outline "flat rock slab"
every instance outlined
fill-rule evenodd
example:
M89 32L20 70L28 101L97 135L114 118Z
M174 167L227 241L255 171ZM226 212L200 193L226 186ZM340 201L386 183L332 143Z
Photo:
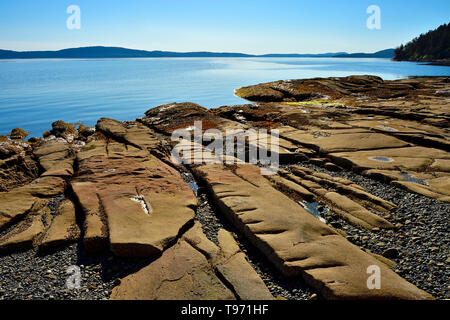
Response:
M289 133L285 135L281 134L284 137L295 141L299 143L307 145L317 149L323 153L356 151L389 148L396 148L408 146L408 143L391 136L379 133L361 132L355 133L351 131L347 132L344 130L322 130L304 133L297 130L297 131Z
M413 147L386 149L365 151L333 153L329 156L336 162L372 177L382 177L385 181L393 182L411 191L443 201L449 202L450 198L450 181L448 173L448 164L450 160L450 154L442 150L438 149L417 146Z
M172 104L164 105L148 110L145 117L139 121L154 129L169 136L177 130L185 130L187 134L191 135L196 134L203 134L204 138L203 145L207 145L216 138L215 134L219 134L225 142L227 138L233 136L240 139L247 139L246 145L247 149L245 155L239 158L244 160L246 156L248 160L248 150L250 145L255 146L259 145L262 148L268 148L259 140L260 136L256 130L249 124L244 124L240 122L222 117L215 113L201 106L191 103L176 103ZM276 152L278 153L280 162L283 163L306 158L304 153L311 153L313 151L295 144L285 139L279 138L279 147ZM255 139L250 138L250 132L255 132ZM212 137L209 141L207 138L208 134ZM211 130L215 130L214 135ZM201 122L201 131L199 124Z
M219 247L209 241L203 233L200 224L196 223L175 245L164 252L161 257L136 273L121 280L120 285L113 289L110 299L115 300L233 300L237 299L248 300L269 300L273 298L270 292L245 258L231 235L223 229L219 231Z
M316 172L307 168L294 165L289 167L292 173L286 172L281 172L291 183L287 187L291 189L303 186L314 194L314 200L328 205L331 211L335 213L348 222L357 226L360 226L370 230L376 228L392 229L395 227L388 221L371 211L387 213L398 206L388 201L386 201L367 192L360 186L350 181L344 179L333 177L327 174ZM278 179L276 177L270 179Z
M0 193L0 229L1 229L25 217L30 211L35 203L43 199L49 199L57 195L63 194L67 183L62 178L56 177L43 177L37 179L31 183L22 187L17 188L5 193Z
M450 100L440 93L450 91L449 77L428 77L388 81L372 76L351 76L339 78L323 78L277 81L250 86L235 90L238 96L259 103L251 105L222 107L212 111L222 116L235 119L244 124L259 122L262 128L268 124L280 130L280 137L315 150L324 158L338 166L350 168L356 171L372 170L393 171L389 174L376 174L386 180L390 180L396 185L414 192L443 201L449 201L448 184L443 181L448 179L444 173L450 172L448 131ZM413 179L389 179L400 172L410 175L425 174L434 173L434 178L427 180L425 184ZM329 163L319 164L333 170L340 170ZM309 159L312 155L305 154Z
M38 159L39 163L45 171L43 174L45 176L54 176L69 177L73 175L73 164L75 156L73 152L69 143L63 139L59 138L60 139L52 139L44 141L39 147L34 148L33 152Z
M10 252L27 250L32 248L38 246L47 229L47 228L51 221L51 214L50 210L47 206L48 203L44 200L37 200L33 205L28 214L21 222L0 239L0 253L10 253Z
M430 295L409 283L392 271L387 266L350 243L330 228L315 218L288 197L273 188L270 182L261 175L258 167L250 165L242 165L227 169L221 165L206 165L195 168L195 175L206 183L222 213L227 216L238 229L246 235L249 239L286 276L301 276L325 297L331 299L432 299ZM375 265L380 269L382 285L380 290L372 290L367 287L368 268Z
M116 141L126 143L143 150L148 150L161 149L162 145L162 141L157 137L153 131L138 122L121 122L113 119L101 118L97 123L96 128L107 136L115 139Z
M39 247L40 250L50 250L58 247L59 246L74 242L78 240L80 236L80 229L77 223L76 218L75 205L69 200L64 200L60 205L57 210L45 235L40 242Z
M114 142L110 143L106 141L93 141L84 147L78 155L79 159L79 174L71 183L74 192L86 217L84 242L88 250L94 251L104 249L105 241L108 241L112 252L118 256L133 257L141 257L159 254L172 243L183 229L193 218L197 200L193 192L183 180L177 171L144 150L139 149L133 146Z

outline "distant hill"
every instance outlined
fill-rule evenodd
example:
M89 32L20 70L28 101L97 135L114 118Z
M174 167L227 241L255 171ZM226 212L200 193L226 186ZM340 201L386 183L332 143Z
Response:
M93 46L93 47L72 48L55 51L31 51L21 52L5 50L0 50L0 59L31 59L48 58L71 59L114 58L147 58L170 57L246 57L251 55L236 53L222 53L200 52L193 52L183 53L160 51L152 51L138 50L116 47Z
M394 57L394 53L395 49L387 49L385 50L380 51L373 53L357 53L340 55L336 55L335 57L344 58L384 58L391 59Z
M279 58L288 57L296 57L300 58L317 57L326 57L331 58L329 57L334 57L342 55L346 55L349 53L343 52L335 52L337 53L333 53L313 54L272 54L258 55L258 57L281 57Z
M84 59L117 58L148 58L181 57L197 57L201 58L208 57L257 57L270 58L274 57L285 58L297 58L320 57L326 58L335 57L345 58L346 57L369 57L392 58L389 53L383 54L393 49L384 50L373 54L357 53L359 54L350 54L343 52L316 54L276 54L254 55L239 53L226 53L204 52L186 52L154 51L137 50L118 47L92 46L94 47L86 47L65 49L57 51L26 51L22 52L7 50L0 50L0 59Z
M442 25L436 29L420 35L405 45L402 45L395 50L394 60L399 61L433 62L438 62L440 61L450 63L450 23Z

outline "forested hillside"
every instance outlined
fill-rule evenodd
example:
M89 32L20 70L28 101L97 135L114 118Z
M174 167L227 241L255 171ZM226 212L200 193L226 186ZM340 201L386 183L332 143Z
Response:
M430 31L417 37L405 45L402 45L395 50L394 60L400 61L404 60L411 61L415 61L432 62L442 60L450 60L450 23L439 26L436 30Z

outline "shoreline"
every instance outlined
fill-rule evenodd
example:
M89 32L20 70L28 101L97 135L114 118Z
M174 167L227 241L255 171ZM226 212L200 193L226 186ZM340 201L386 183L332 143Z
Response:
M374 76L350 76L346 77L278 81L240 88L235 91L236 96L249 100L247 104L207 109L193 103L175 103L149 109L141 119L123 122L101 118L95 127L75 126L61 121L54 122L45 137L25 143L26 132L16 129L9 138L0 139L0 231L0 299L128 299L216 297L227 296L242 299L276 298L294 300L379 298L384 299L449 299L450 289L443 279L449 276L445 225L450 216L448 135L450 77L424 77L387 81ZM224 165L207 163L178 165L171 160L170 153L174 146L170 138L175 129L192 127L194 121L201 121L204 129L213 128L223 133L230 129L278 129L280 136L280 167L276 175L264 177L257 166L249 164ZM83 266L83 286L81 291L68 291L64 286L64 269L72 263ZM385 280L381 290L371 291L365 285L367 263L379 265ZM199 270L207 270L202 281L205 290L199 291L180 279L199 276ZM158 290L173 275L161 273L162 269L185 276L174 279L175 286ZM207 143L188 147L194 152L204 152ZM31 273L37 284L29 287L27 280ZM346 285L334 287L331 278ZM315 203L316 213L305 210ZM240 285L246 279L253 279L251 283Z

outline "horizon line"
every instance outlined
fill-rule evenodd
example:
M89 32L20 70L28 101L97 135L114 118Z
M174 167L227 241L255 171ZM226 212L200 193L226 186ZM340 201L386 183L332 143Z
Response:
M156 52L179 53L181 54L198 53L229 54L242 54L252 56L279 55L312 55L335 54L373 54L382 51L396 49L394 48L387 48L379 50L372 52L366 52L362 51L358 52L338 51L334 52L330 51L326 52L312 53L300 53L296 52L282 53L278 52L272 53L265 53L261 54L257 53L251 53L227 51L209 51L205 50L191 51L175 51L155 49L150 50L124 47L111 45L110 46L102 45L89 45L91 46L72 47L68 47L60 49L52 50L20 50L4 49L0 48L0 50L5 51L10 51L19 53L40 52L56 52L73 49L98 48L112 48L132 50L138 51L151 52Z

